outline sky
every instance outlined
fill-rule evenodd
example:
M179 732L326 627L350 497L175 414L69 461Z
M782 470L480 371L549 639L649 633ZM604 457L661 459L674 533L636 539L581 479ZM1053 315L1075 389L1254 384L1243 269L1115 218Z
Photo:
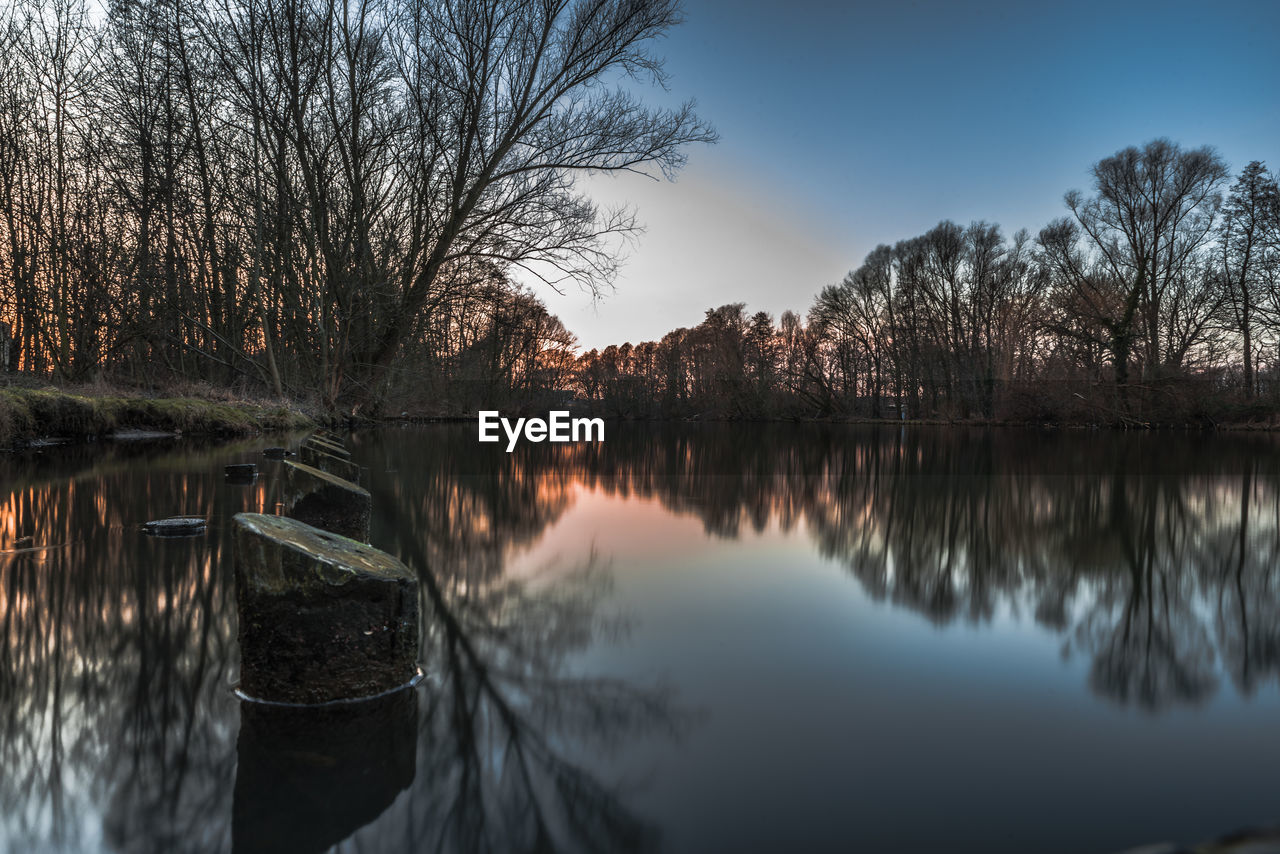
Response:
M688 163L674 183L633 176L588 178L580 186L600 204L633 206L645 231L629 249L619 277L598 301L579 290L537 292L587 348L657 339L673 328L697 325L708 308L741 300L752 311L805 311L821 287L838 281L874 247L921 234L942 220L998 222L1007 236L1024 227L1033 233L1065 212L1061 198L1068 189L1089 190L1089 166L1122 148L1164 136L1188 147L1212 144L1235 171L1254 158L1280 168L1280 0L1041 2L1037 0L884 0L842 3L684 0L686 21L655 46L670 73L669 89L637 89L655 106L691 100L721 136L718 144L690 148Z

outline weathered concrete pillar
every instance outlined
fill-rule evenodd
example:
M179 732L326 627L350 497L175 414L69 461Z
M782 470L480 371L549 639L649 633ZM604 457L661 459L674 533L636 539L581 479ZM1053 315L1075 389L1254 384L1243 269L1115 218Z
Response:
M287 703L318 703L376 695L406 684L416 675L419 616L417 578L401 561L372 547L285 517L243 513L234 516L235 570L241 656L240 692L252 698Z
M362 481L360 467L349 460L342 459L312 445L304 444L299 451L299 460L305 464L358 484Z
M412 784L416 770L418 719L418 693L410 689L363 702L301 707L273 705L242 701L232 813L232 854L271 854L327 851L384 812L401 792Z
M363 542L368 542L371 506L370 494L367 490L347 480L313 467L285 460L283 469L282 514L312 526Z

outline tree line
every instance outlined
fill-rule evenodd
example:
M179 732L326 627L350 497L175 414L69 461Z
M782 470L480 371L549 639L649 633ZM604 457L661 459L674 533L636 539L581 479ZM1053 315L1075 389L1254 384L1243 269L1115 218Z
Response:
M577 392L599 411L620 416L746 418L803 416L991 419L1133 424L1265 418L1280 407L1280 199L1276 176L1254 161L1232 179L1222 159L1210 148L1186 149L1161 138L1096 162L1091 193L1067 192L1068 213L1033 235L1023 229L1007 239L994 224L942 222L923 235L877 247L840 282L823 288L804 315L785 311L778 322L737 302L708 311L699 326L672 331L659 341L605 348L579 356Z
M391 392L399 365L422 359L467 377L479 368L500 373L522 357L490 340L514 322L543 342L566 335L509 277L517 269L553 285L599 286L613 270L615 241L635 228L630 212L601 210L574 188L575 176L589 172L644 171L671 175L682 165L686 145L715 139L690 106L648 107L635 92L639 84L666 81L652 44L681 19L675 0L198 0L108 0L101 10L82 0L5 0L0 12L0 310L21 371L63 383L108 378L150 387L181 377L313 399L332 410L375 410Z
M680 20L675 0L439 0L113 0L99 13L82 0L9 0L0 10L0 337L9 368L64 383L106 379L148 388L183 379L310 400L328 409L357 414L387 409L454 415L494 406L537 408L571 401L598 414L643 418L865 417L1159 423L1271 417L1280 409L1280 198L1275 175L1254 161L1233 177L1216 151L1156 140L1094 163L1090 191L1066 194L1067 214L1035 233L944 221L923 235L877 247L843 280L822 289L808 310L774 317L733 302L658 340L579 353L574 337L527 283L599 288L617 268L616 242L637 226L630 212L602 210L575 189L576 175L645 170L674 175L689 145L716 137L688 106L646 107L626 81L666 80L651 45Z

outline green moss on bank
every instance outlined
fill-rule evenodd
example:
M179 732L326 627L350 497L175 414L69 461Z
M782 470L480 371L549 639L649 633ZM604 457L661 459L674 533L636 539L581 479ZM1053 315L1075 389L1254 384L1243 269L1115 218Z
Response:
M49 389L0 388L0 448L14 447L41 437L87 438L133 429L179 433L187 435L242 435L250 433L312 428L316 426L310 417L288 406L258 403L210 401L196 398L140 398L116 396L90 396Z

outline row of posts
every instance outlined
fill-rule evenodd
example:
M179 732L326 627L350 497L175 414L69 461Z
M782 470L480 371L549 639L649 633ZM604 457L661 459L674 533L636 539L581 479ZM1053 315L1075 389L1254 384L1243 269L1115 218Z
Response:
M376 696L409 684L417 673L419 618L417 578L400 560L369 545L371 496L360 484L362 472L338 436L320 432L306 439L299 450L299 461L283 460L280 515L241 513L234 517L235 578L241 655L240 691L248 697L278 703L314 704Z
M268 449L267 456L281 459L279 516L244 512L234 517L235 582L239 621L241 715L232 825L232 847L235 854L319 854L378 817L415 778L418 720L417 691L403 689L417 677L419 617L417 579L401 561L369 545L371 496L361 484L364 471L353 462L340 436L321 432L308 438L298 450L296 462L284 448ZM228 467L228 480L239 476Z

